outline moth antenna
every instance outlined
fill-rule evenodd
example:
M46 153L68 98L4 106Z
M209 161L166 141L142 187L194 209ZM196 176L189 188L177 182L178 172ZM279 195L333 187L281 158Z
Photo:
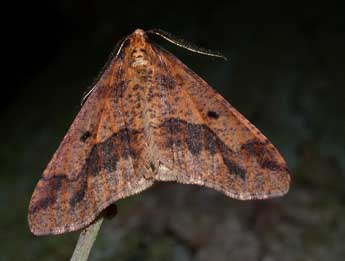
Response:
M121 51L125 41L126 41L127 37L127 36L121 39L116 43L115 47L110 54L107 60L107 61L96 78L93 81L93 82L88 89L84 93L81 102L81 106L82 106L93 91L95 88L97 83L106 69L110 64L114 57L116 57L120 52Z
M228 60L227 57L226 57L219 52L215 51L208 50L204 48L200 47L198 47L190 43L183 39L180 39L169 33L160 29L152 29L145 32L155 34L172 43L179 47L183 48L189 51L204 55L223 59L226 61Z

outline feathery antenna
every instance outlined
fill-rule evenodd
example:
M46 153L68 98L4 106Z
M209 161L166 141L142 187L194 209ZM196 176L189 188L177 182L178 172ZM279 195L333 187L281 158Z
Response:
M201 47L198 47L182 39L179 39L171 34L167 32L160 29L152 29L145 32L157 35L170 42L176 45L177 46L196 53L204 55L223 59L226 61L229 60L225 56L218 52L205 49Z

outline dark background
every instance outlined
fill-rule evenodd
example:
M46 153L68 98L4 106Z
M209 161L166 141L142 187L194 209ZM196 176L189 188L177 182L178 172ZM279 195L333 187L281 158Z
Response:
M302 1L231 1L203 3L174 2L66 0L56 1L13 3L11 7L3 7L3 68L1 89L0 206L0 260L69 260L79 233L71 233L60 236L36 237L30 234L27 223L27 208L34 186L79 109L82 94L98 74L118 40L138 28L146 29L161 28L200 46L221 51L230 58L228 62L190 54L161 40L156 41L173 53L213 86L253 123L264 132L284 155L292 171L291 191L284 197L268 201L242 202L227 198L219 193L200 187L172 184L159 184L141 194L119 202L119 216L104 224L91 255L91 260L321 260L342 260L345 256L344 243L345 233L345 17L344 1L327 1L323 3Z

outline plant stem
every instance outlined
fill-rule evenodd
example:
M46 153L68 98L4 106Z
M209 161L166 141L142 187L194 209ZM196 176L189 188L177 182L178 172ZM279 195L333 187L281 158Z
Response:
M71 258L71 261L87 261L92 247L95 241L103 221L103 217L101 217L93 223L91 224L83 230L80 234L78 241Z

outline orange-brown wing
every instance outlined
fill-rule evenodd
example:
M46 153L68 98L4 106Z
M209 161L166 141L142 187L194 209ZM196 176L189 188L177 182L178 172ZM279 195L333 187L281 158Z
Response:
M160 152L160 164L157 176L158 180L166 181L171 180L183 183L204 185L222 192L231 197L244 200L251 199L263 199L283 195L288 191L290 178L286 163L280 154L267 138L203 80L189 69L175 57L156 46L156 53L160 58L162 75L158 77L166 80L159 81L160 89L164 91L161 102L165 104L166 111L160 115L160 129L154 134L158 137Z
M101 211L116 200L136 193L150 186L152 182L145 180L142 174L143 168L139 169L140 162L142 131L138 129L133 129L127 125L122 109L122 99L126 86L124 71L121 67L123 63L119 57L105 72L88 98L70 128L39 181L32 196L29 208L28 220L31 231L36 235L53 234L58 234L79 229L91 223Z

